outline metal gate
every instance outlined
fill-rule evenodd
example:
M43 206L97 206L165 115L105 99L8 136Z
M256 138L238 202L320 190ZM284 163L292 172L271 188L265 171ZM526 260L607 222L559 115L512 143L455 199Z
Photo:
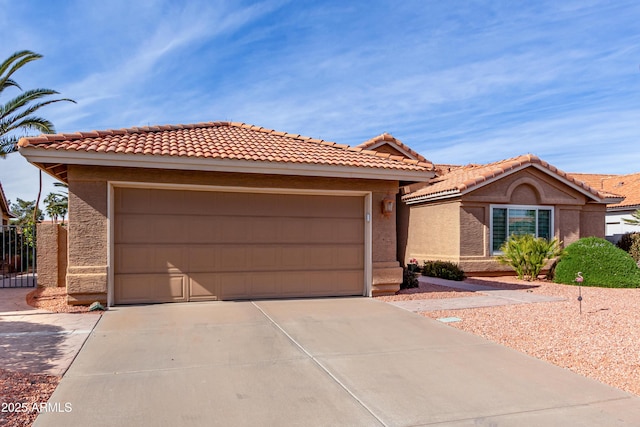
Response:
M36 283L36 258L35 227L32 238L26 235L20 227L13 225L2 225L0 239L0 288L19 287L35 287Z

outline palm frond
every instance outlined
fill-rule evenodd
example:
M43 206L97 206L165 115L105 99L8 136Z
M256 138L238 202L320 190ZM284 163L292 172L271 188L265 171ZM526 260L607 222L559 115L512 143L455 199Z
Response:
M7 102L3 105L0 105L0 119L6 117L32 102L51 95L59 94L55 91L50 89L34 89L22 93ZM50 103L55 101L47 101Z
M15 87L19 89L19 90L23 90L22 89L18 83L11 79L4 79L3 84L0 88L0 92L4 89L10 87Z
M0 105L0 158L9 153L16 151L19 138L16 131L36 130L43 133L55 133L55 128L50 121L41 117L32 115L40 109L50 104L66 101L76 103L71 99L65 98L47 99L47 97L60 94L55 90L43 88L38 88L22 92L5 103ZM5 88L14 87L22 90L16 81L11 78L14 73L27 63L42 58L42 55L26 50L16 52L0 64L0 96Z
M20 129L31 129L40 131L42 133L46 133L48 134L55 133L55 129L53 124L48 120L41 117L35 116L28 116L16 122L10 122L6 127L6 133ZM0 123L0 129L3 129L2 123Z
M9 123L14 123L24 118L29 116L34 113L41 108L47 105L58 102L65 101L76 102L68 99L56 99L54 100L50 100L36 104L28 105L28 108L11 116L7 117L8 116L2 114L2 110L0 107L0 121L5 121Z
M13 153L13 152L17 151L17 143L20 138L13 136L4 136L0 138L0 158L5 158L7 154Z
M33 52L28 50L24 50L16 52L0 64L0 92L6 87L5 82L11 78L12 74L26 64L35 60L42 58L42 55Z

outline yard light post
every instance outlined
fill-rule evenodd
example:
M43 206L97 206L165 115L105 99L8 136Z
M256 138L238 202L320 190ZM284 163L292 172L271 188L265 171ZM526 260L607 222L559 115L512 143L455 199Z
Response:
M584 279L581 272L578 272L574 281L577 283L578 283L579 289L579 294L578 298L580 310L580 314L582 314L582 301L583 299L581 295L581 283L582 283Z

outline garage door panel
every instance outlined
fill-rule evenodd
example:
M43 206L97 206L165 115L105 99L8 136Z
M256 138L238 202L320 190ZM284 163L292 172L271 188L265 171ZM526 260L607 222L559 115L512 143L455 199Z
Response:
M122 243L144 242L153 231L152 225L147 218L128 214L119 214L115 226L115 240Z
M306 265L307 259L305 251L301 251L299 246L291 245L281 247L281 265L284 270L290 270L302 268Z
M351 245L347 246L340 246L335 251L335 265L341 269L355 269L362 270L364 267L364 248L360 245Z
M364 222L362 218L352 218L350 219L342 219L333 223L334 229L337 234L340 243L354 243L361 244L364 240Z
M249 227L250 233L250 240L254 243L277 243L282 241L282 224L283 220L280 218L266 217L268 218L261 217L257 217L250 221Z
M265 272L258 275L253 275L249 276L250 288L250 295L255 298L274 298L280 296L281 292L280 279L280 272Z
M151 213L147 215L121 214L116 217L116 241L120 243L165 243L169 244L174 243L184 243L188 241L186 233L187 229L186 226L187 222L181 221L176 221L176 216L171 216L159 215Z
M188 266L187 271L192 272L207 272L219 270L219 263L220 259L219 254L220 245L192 245L186 247L186 250L188 262Z
M219 228L220 238L218 243L228 243L247 242L250 238L250 227L247 219L240 217L231 217L226 216L213 219L211 219L216 221Z
M253 245L249 247L249 259L251 260L245 267L247 271L265 271L277 269L280 269L281 264L282 250L280 246L276 245L266 245Z
M235 273L218 273L219 281L219 297L224 300L229 299L243 299L250 295L250 287L248 282L249 274L242 272Z
M184 275L162 274L136 274L132 275L122 274L116 275L115 292L115 297L118 302L123 304L153 302L182 302L187 301L186 285Z
M186 242L192 244L202 244L220 241L220 223L215 217L209 216L194 216L192 215L187 217L183 220L186 224Z
M149 198L150 193L147 191L141 191L134 189L129 189L123 188L117 190L114 198L116 211L123 214L130 213L137 213L148 212Z
M188 271L187 255L183 245L160 246L142 245L129 245L117 244L115 252L116 256L116 263L118 266L118 273L165 273L184 272Z
M115 245L114 267L116 303L134 303L141 302L346 295L361 295L364 287L364 204L362 196L315 196L292 194L262 194L148 189L116 188L115 195L114 241Z
M217 261L216 265L218 270L226 272L231 271L245 271L251 261L250 256L250 247L239 245L219 245L217 248Z
M355 270L339 271L333 283L333 295L339 296L362 295L363 291L364 273L362 269Z
M191 301L216 300L219 294L220 276L218 273L191 273L189 281L189 298Z

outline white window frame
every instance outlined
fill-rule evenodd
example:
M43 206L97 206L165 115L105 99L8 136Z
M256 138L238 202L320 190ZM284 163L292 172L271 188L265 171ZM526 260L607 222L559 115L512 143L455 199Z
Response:
M550 211L550 238L553 238L555 234L554 220L555 214L554 206L542 205L524 205L502 204L491 204L490 207L489 217L490 221L490 236L489 240L490 250L492 255L499 255L503 253L498 250L493 251L493 233L494 235L493 220L494 216L493 214L494 208L507 209L507 239L510 235L508 228L509 224L509 210L513 209L534 210L536 211L536 219L535 223L536 229L536 237L538 237L538 211L543 210Z

